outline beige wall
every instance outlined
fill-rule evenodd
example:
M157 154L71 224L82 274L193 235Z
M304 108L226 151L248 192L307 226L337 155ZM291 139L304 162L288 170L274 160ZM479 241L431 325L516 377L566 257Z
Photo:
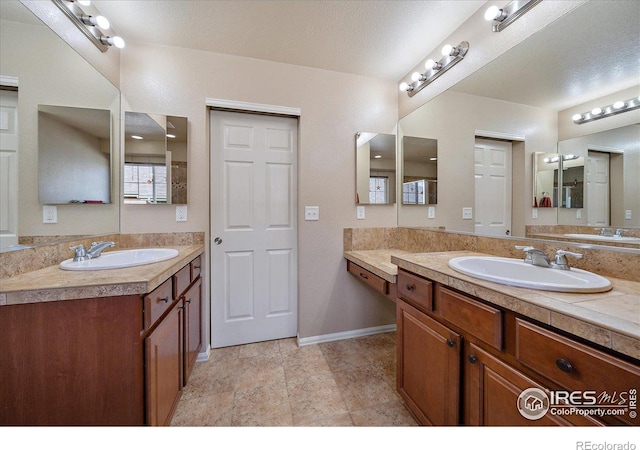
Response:
M539 210L538 219L532 219L532 152L556 152L556 115L554 111L482 97L448 91L400 120L398 130L400 136L428 137L438 140L438 202L434 219L428 219L426 209L399 205L398 226L444 226L448 230L474 232L474 220L462 220L462 208L475 206L474 175L474 144L476 135L485 136L487 131L495 135L524 137L524 157L520 154L522 146L514 146L515 163L513 173L514 194L513 199L514 232L524 235L524 224L556 224L555 209L548 211Z
M209 124L205 98L214 98L300 108L298 210L299 237L299 334L302 338L389 324L395 321L393 303L369 289L346 272L343 251L343 227L396 226L394 205L368 207L365 220L356 221L355 188L355 132L363 130L392 134L397 118L396 83L340 73L200 51L159 46L129 44L122 56L120 76L124 110L183 116L189 118L189 209L187 222L175 223L175 206L121 205L121 233L205 231L209 243ZM305 204L320 206L320 222L305 222L302 217Z

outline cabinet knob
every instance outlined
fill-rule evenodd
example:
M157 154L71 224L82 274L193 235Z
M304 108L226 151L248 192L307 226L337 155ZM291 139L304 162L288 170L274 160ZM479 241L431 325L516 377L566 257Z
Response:
M477 357L471 354L469 354L467 358L470 363L475 364L477 361Z
M161 302L168 303L169 299L169 297L167 296L163 298L161 298L157 301Z
M191 303L191 300L190 299L186 299L185 302L189 304Z
M364 279L368 279L368 276L363 273L358 274Z
M455 345L455 342L451 339L447 339L446 342L447 346L452 347L456 346Z
M414 288L414 286L410 284L408 284L407 283L406 288L408 291L412 291Z
M571 363L561 358L556 360L556 366L562 371L566 373L570 373L573 371L573 367Z

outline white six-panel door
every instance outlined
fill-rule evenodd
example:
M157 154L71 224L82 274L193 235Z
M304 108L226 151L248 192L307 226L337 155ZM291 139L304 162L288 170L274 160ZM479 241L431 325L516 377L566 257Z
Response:
M510 235L511 222L512 184L511 176L512 168L512 146L511 142L484 139L476 138L475 149L475 233L482 235L503 236Z
M0 250L18 244L18 129L18 91L12 91L0 90Z
M211 250L212 348L297 336L297 119L212 110L211 115Z
M586 199L587 217L588 225L599 227L607 227L610 223L610 210L609 201L610 197L609 178L609 154L607 153L589 151L588 154L586 172Z

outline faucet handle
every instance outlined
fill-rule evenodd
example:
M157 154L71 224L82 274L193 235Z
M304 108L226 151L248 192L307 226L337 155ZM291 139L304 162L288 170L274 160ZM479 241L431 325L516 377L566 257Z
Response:
M568 255L573 257L579 259L583 257L583 254L564 250L557 250L556 253L556 257L561 256Z
M582 258L583 254L562 250L557 250L554 260L551 264L552 268L563 270L570 270L570 268L566 255L568 255L578 259Z
M622 237L623 233L624 232L628 231L628 230L620 228L617 228L615 232L615 236Z
M69 247L69 250L74 251L75 255L73 259L75 261L80 261L84 260L87 255L86 250L83 244L77 244L79 245Z

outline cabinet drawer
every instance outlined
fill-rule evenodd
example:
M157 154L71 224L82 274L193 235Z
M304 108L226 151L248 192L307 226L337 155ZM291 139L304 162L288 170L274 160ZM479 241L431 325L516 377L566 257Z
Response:
M172 280L168 279L153 291L144 297L144 321L145 329L149 327L170 308L173 302Z
M189 286L191 282L191 269L190 265L186 265L186 266L179 270L174 276L174 298L179 298L185 291Z
M502 311L484 304L466 296L450 290L440 285L436 285L436 313L444 319L468 332L478 338L500 351L502 347Z
M640 389L640 367L607 354L530 323L517 319L516 324L516 358L525 365L566 389L573 391L596 391L597 395L604 392L612 396L627 392L631 389ZM618 418L636 425L640 424L638 418L631 420L625 415Z
M191 270L191 279L192 283L199 275L200 277L201 269L201 256L199 256L193 260L190 264Z
M397 293L398 297L401 297L425 311L433 311L433 284L429 281L401 270L398 272L397 283Z
M352 274L365 283L369 285L378 291L384 294L388 294L388 282L382 278L363 268L355 264L350 261L347 261L347 268L348 272Z

